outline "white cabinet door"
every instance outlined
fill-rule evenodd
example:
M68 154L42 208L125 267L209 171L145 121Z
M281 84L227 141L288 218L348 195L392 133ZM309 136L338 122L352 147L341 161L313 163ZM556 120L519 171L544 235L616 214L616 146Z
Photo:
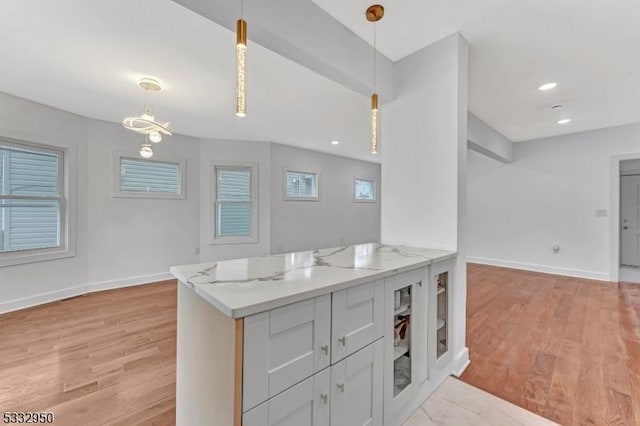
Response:
M451 351L453 325L452 321L453 315L453 295L455 279L455 260L449 260L430 265L430 278L429 303L430 301L429 316L429 356L430 376L432 377L450 373L450 371L442 373L443 371L450 363L452 359L452 349Z
M384 335L384 280L366 284L333 293L332 300L332 363L335 363L363 348Z
M337 364L331 367L331 426L383 426L383 407L382 403L383 385L382 369L383 365L383 338L359 351Z
M330 363L331 303L330 294L296 303L245 318L244 323L243 395L243 408L245 412L327 367Z
M248 412L243 415L243 426L330 426L330 372L328 368L319 373L278 395Z
M427 300L428 278L427 267L404 273L385 280L385 300L386 304L385 313L384 384L384 421L391 424L416 396L420 384L426 380L428 371L428 325Z

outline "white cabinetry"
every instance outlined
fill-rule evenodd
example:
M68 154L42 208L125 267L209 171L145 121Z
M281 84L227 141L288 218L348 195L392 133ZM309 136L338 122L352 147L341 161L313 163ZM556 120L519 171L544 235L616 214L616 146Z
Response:
M383 365L383 340L381 339L359 351L335 365L331 367L331 426L383 426L383 377L382 373Z
M329 369L325 369L264 403L254 408L243 415L243 426L330 426L330 420L330 373Z
M433 264L430 269L429 308L429 338L430 346L428 359L430 368L430 375L435 375L439 373L451 362L452 358L451 344L452 340L452 323L451 323L453 308L452 301L452 289L454 278L455 262L451 260Z
M385 322L384 401L384 412L385 422L391 424L401 410L416 397L419 385L427 379L427 351L428 347L427 332L427 297L428 280L427 269L418 269L385 280L386 301Z
M384 280L362 285L333 293L332 298L332 363L335 363L361 349L383 336L384 304Z
M247 317L244 322L244 339L243 412L252 408L329 366L330 362L331 322L331 295L325 295Z

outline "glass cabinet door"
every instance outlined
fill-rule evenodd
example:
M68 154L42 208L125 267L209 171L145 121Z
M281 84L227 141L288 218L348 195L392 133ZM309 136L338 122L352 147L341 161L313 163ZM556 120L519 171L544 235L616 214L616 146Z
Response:
M412 286L408 286L399 289L394 292L394 318L393 316L394 328L393 354L394 362L394 398L407 387L411 384L411 358L412 354L411 333L412 305L413 307L412 290Z
M448 271L437 274L435 279L436 291L436 332L437 342L436 346L437 360L445 354L447 353L449 344L448 339L448 314L449 280L449 275Z

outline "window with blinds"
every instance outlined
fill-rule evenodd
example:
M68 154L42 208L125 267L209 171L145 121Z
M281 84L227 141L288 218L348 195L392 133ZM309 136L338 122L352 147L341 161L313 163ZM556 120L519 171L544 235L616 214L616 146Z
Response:
M0 142L0 253L56 248L62 245L63 234L62 230L64 207L63 200L63 151Z
M212 243L216 244L225 243L234 243L257 242L257 205L256 192L257 186L255 180L257 166L250 164L235 165L218 163L213 166L213 207L214 233Z
M184 198L183 176L185 165L184 160L166 161L162 159L143 159L127 156L123 154L116 154L115 164L118 168L117 173L117 180L114 184L114 195L118 197L141 198Z
M355 178L354 181L354 200L361 202L373 202L376 200L375 181L363 179Z
M305 172L286 170L284 186L286 200L318 200L318 173Z
M222 237L235 236L251 236L251 204L252 200L251 187L251 169L245 168L235 168L231 169L217 168L217 189L216 212L217 216L216 235Z

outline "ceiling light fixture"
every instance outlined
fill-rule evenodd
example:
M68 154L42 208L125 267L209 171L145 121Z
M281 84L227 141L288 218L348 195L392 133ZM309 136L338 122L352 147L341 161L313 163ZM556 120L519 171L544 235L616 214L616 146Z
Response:
M563 124L567 124L573 120L569 118L564 118L566 119L561 119L557 121L557 123L563 125Z
M148 159L152 157L153 155L153 151L151 145L148 143L144 143L140 145L142 146L141 147L139 152L142 158Z
M246 117L246 68L247 34L247 23L243 19L243 0L240 0L240 19L238 19L236 29L237 29L236 58L236 116L241 117Z
M553 89L557 87L557 83L553 82L549 82L551 83L546 83L538 87L540 88L537 88L541 91L547 91Z
M169 135L173 134L168 130L169 123L156 121L152 111L147 102L147 96L149 92L153 93L161 91L162 87L159 81L151 78L144 78L138 81L137 85L145 91L145 106L144 111L140 116L126 117L123 121L123 126L127 129L146 136L146 140L141 146L140 155L145 158L150 158L153 154L151 146L148 142L158 143L162 141L162 135Z
M380 4L371 6L365 11L366 19L374 24L373 47L373 84L374 92L371 97L371 139L370 150L371 154L378 154L378 141L379 119L379 110L378 95L376 92L376 71L377 61L376 38L376 23L382 19L384 15L384 7Z
M334 140L330 142L332 143L330 144L334 145L338 145L340 142L336 140Z

